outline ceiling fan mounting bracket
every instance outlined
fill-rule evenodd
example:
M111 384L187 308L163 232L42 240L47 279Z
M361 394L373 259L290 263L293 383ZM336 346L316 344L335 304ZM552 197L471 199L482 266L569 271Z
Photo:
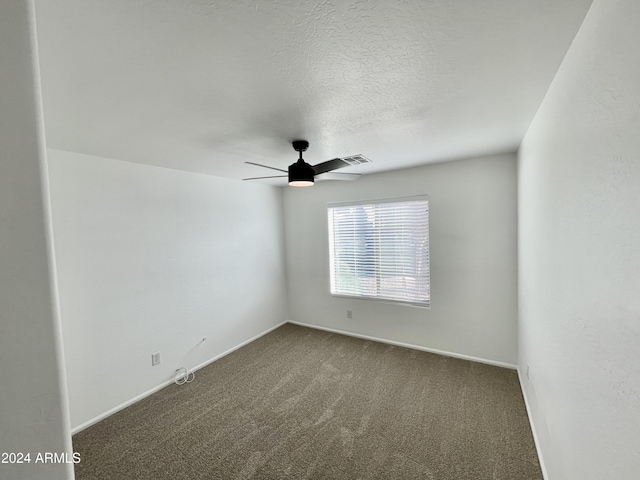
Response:
M294 150L299 152L303 152L307 150L309 146L309 142L305 140L294 140L292 143Z

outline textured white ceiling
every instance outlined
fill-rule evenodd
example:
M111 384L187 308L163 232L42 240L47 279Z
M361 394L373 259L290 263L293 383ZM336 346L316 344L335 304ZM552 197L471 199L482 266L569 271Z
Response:
M36 6L47 140L49 147L118 159L234 178L278 174L242 162L251 161L285 168L297 158L289 142L298 137L312 143L304 159L313 164L338 156L362 153L374 162L342 171L370 173L477 155L516 150L592 0L340 1L281 1L69 0L36 0Z

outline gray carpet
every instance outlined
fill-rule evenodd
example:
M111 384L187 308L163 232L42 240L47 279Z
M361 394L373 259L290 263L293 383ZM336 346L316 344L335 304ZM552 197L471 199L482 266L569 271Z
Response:
M136 479L330 479L543 480L515 371L338 335L288 324L198 371L194 383L170 386L74 436L74 447L83 460L75 466L77 479L131 480Z

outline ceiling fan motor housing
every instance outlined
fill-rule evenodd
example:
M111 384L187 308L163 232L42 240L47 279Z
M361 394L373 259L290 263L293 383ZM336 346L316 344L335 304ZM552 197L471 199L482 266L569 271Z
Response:
M314 184L314 171L312 167L301 158L298 161L288 167L288 175L289 185L294 186L309 186Z

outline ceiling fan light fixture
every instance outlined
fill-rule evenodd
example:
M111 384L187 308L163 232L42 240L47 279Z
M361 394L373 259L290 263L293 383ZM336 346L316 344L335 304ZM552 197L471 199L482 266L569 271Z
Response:
M300 187L313 186L315 182L308 180L294 180L296 181L292 181L288 182L289 186Z
M297 162L288 167L288 184L291 186L302 187L314 185L314 171L311 165L307 164L301 157Z

